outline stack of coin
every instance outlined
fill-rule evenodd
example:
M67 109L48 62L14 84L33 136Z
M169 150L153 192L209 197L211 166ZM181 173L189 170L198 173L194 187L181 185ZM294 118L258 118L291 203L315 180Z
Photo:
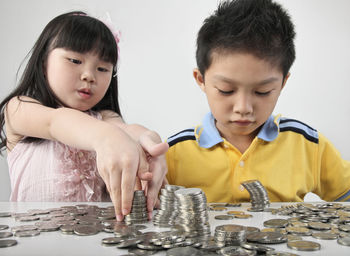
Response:
M174 206L176 198L175 197L174 192L179 189L184 188L183 186L167 185L166 184L165 188L161 189L160 202L160 208L154 216L153 221L154 225L160 227L169 227L174 225L175 223L176 215L176 211L174 210Z
M237 246L246 241L246 228L245 226L230 224L226 224L228 225L221 225L216 227L215 230L214 238L218 245L230 246L232 245Z
M134 194L131 211L128 215L126 215L124 220L126 224L130 225L131 224L139 224L146 223L148 220L147 205L147 201L143 190L137 190L133 192L135 193Z
M207 207L207 200L205 194L201 189L197 188L184 188L184 189L175 190L174 194L176 198L174 209L176 209L177 219L176 217L176 222L184 231L188 232L192 232L200 234L204 236L210 234L210 230L209 217Z
M249 192L252 206L249 210L252 211L263 211L270 206L270 202L269 199L267 192L262 184L257 180L249 180L242 183L241 183L245 189Z

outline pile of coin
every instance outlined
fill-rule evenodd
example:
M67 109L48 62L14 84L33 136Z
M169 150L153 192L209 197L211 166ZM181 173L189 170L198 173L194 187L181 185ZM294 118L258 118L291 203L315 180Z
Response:
M237 246L239 245L246 240L246 228L245 226L230 224L232 225L224 225L216 226L214 236L216 242L220 245L227 246L231 245L233 246Z
M168 184L164 187L166 188L161 189L160 202L160 208L156 213L154 216L153 221L154 225L160 227L170 227L174 225L175 224L176 216L176 212L174 208L176 199L174 193L176 190L184 188L183 186L168 185Z
M132 206L130 213L126 215L124 220L126 224L139 224L146 223L148 220L147 204L147 200L146 198L143 190L136 190L135 192L134 190L134 195L133 199Z
M184 189L175 190L174 194L176 198L174 209L176 209L176 214L177 216L176 221L177 225L181 227L184 231L189 232L195 232L204 236L210 234L210 230L209 217L207 207L207 200L205 194L201 189L197 188L184 188Z
M250 195L250 199L252 206L249 210L254 212L263 211L269 207L270 203L268 195L266 190L262 184L257 180L249 180L242 183L240 184L248 191Z

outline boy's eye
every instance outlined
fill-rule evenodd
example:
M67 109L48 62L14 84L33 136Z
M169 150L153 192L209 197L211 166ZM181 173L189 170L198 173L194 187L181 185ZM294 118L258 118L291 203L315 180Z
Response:
M271 91L263 92L256 91L255 93L260 96L265 96L269 95Z
M233 90L227 91L222 90L218 89L216 90L220 91L218 92L224 95L229 95L233 93L234 91Z
M68 58L69 61L75 64L80 64L83 63L79 60L71 58Z

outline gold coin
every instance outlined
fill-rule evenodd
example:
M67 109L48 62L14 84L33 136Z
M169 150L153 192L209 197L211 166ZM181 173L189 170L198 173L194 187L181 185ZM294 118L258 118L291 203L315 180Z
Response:
M245 214L243 211L228 211L227 213L228 215L232 215Z
M248 214L238 214L234 215L235 218L244 219L245 219L253 217L252 215Z

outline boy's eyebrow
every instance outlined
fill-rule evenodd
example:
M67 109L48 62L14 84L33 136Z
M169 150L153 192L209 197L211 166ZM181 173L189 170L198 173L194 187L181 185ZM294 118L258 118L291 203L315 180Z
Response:
M231 79L221 75L216 75L213 77L217 80L220 80L229 84L230 84L234 85L239 83L238 81ZM279 78L277 77L271 77L260 81L255 84L257 85L263 85L271 83L279 80Z

